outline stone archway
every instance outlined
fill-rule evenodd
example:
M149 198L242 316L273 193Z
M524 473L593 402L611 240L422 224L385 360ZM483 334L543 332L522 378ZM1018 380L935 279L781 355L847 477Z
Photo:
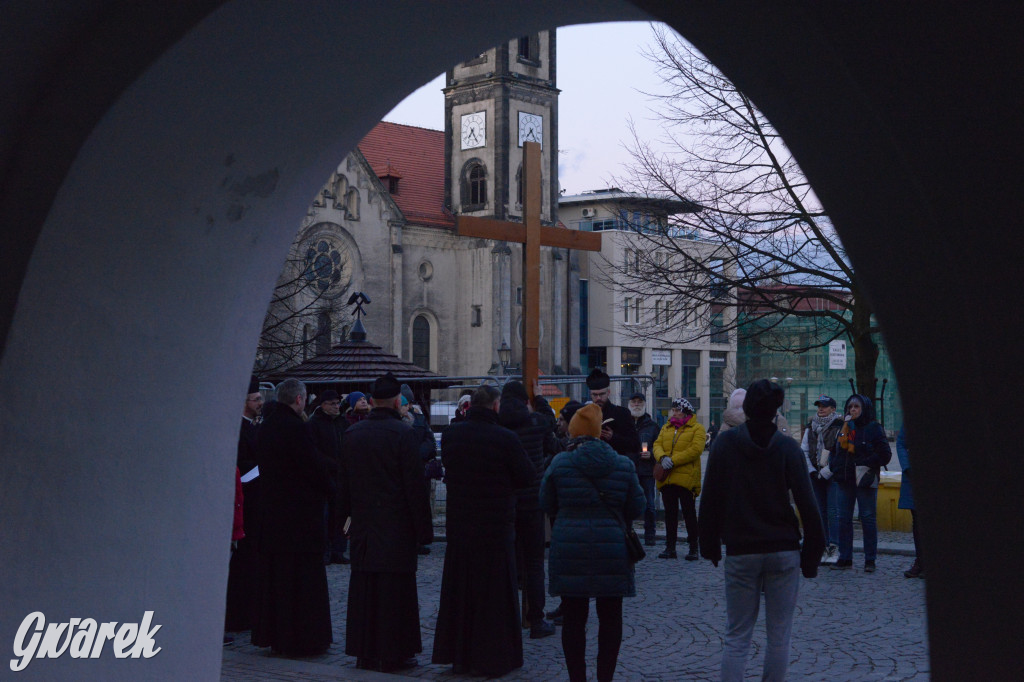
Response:
M24 23L3 27L3 43L23 58L6 88L3 182L1 200L7 244L0 313L5 335L0 371L0 442L5 467L0 480L0 603L4 603L0 642L11 642L23 615L39 610L55 621L76 617L138 622L144 610L155 610L163 652L151 661L35 661L26 678L74 677L191 679L216 675L223 604L230 508L230 473L240 403L265 304L298 220L334 165L401 96L474 50L541 28L585 21L644 18L626 1L422 3L395 0L386 7L331 3L266 3L193 1L173 11L100 2L82 4L76 32L53 20L59 3L27 2ZM829 209L883 321L922 458L919 475L928 549L930 638L936 678L1003 677L1015 670L1016 629L1004 623L1024 605L1015 585L1024 549L1014 538L1023 478L1014 431L1020 371L1010 355L1020 330L1015 240L1018 229L1016 99L1020 84L1019 16L918 15L911 8L844 7L841 14L808 2L783 10L737 3L638 3L676 27L750 93L783 132ZM971 420L960 417L961 405L979 405Z

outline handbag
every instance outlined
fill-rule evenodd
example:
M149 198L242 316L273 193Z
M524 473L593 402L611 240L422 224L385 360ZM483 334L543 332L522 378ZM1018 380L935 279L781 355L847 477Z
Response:
M669 471L664 469L661 464L660 461L656 461L653 467L653 476L657 482L662 482L668 478Z
M668 478L670 470L667 470L663 468L660 462L660 458L658 458L654 465L653 473L654 477L657 482L662 482ZM674 448L682 429L677 428L673 438L671 447L669 453L674 452Z
M856 487L861 488L878 488L878 477L872 467L857 465L855 468L855 473Z
M587 480L591 482L598 494L599 499L612 513L614 518L618 522L624 533L627 555L632 563L636 563L646 557L646 551L638 535L632 527L627 527L620 512L609 505L604 496L604 492L600 490L593 480L588 478Z

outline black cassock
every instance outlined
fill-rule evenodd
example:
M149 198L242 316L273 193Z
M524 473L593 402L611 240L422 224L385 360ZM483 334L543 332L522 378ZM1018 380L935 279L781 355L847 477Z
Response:
M225 623L225 631L230 632L248 630L252 627L256 617L258 573L258 555L256 551L259 515L259 477L243 483L243 516L245 537L237 542L237 547L231 554L229 569ZM258 426L246 419L242 419L236 464L243 476L256 466L256 450Z
M411 427L403 423L398 412L387 408L374 408L368 418L350 426L343 436L339 496L342 514L351 516L350 535L351 574L346 615L346 654L357 657L370 665L385 667L399 663L422 651L415 572L417 568L417 546L431 543L433 538L428 496L424 484L423 464L418 454L420 437Z
M432 663L451 664L470 672L493 676L500 676L523 665L522 633L517 582L514 529L515 525L516 489L525 487L534 480L535 468L515 433L498 425L495 411L471 407L467 420L450 425L442 436L442 456L446 470L447 504L447 544L432 658Z
M260 469L260 525L258 543L258 561L257 618L252 631L252 643L291 656L311 655L324 652L332 640L329 596L323 558L325 535L325 504L332 485L331 463L317 452L302 418L287 406L278 406L264 421L260 428L257 450L257 457Z

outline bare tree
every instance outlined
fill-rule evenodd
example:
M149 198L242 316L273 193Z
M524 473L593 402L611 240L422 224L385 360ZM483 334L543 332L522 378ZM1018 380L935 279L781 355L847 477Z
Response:
M343 312L339 300L328 296L334 284L332 277L337 270L330 251L321 253L309 246L302 248L296 243L283 268L268 308L258 345L253 374L261 377L297 364L305 359L311 353L316 354L330 347L332 323Z
M645 51L667 90L651 94L665 139L645 142L634 130L630 148L633 160L622 183L638 196L700 203L703 211L635 220L643 211L620 213L630 224L635 250L627 250L626 263L607 263L618 288L647 302L649 324L634 327L637 335L651 340L674 341L735 333L770 350L804 352L845 336L854 348L857 385L863 394L875 396L874 371L879 349L871 334L879 331L845 251L808 182L775 129L747 97L694 48L666 29L654 28L654 43ZM801 317L810 329L798 338L780 332L780 324Z

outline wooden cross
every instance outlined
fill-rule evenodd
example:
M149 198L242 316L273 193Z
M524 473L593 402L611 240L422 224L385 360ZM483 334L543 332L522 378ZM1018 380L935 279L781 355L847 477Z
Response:
M456 216L456 231L459 236L493 239L501 241L523 243L523 309L524 330L522 368L522 378L529 395L533 398L533 387L538 380L540 273L540 246L546 246L591 251L601 251L601 237L599 233L541 226L540 219L542 190L541 177L541 149L539 143L525 142L524 147L524 159L522 176L524 223L515 223L486 218L463 216Z

